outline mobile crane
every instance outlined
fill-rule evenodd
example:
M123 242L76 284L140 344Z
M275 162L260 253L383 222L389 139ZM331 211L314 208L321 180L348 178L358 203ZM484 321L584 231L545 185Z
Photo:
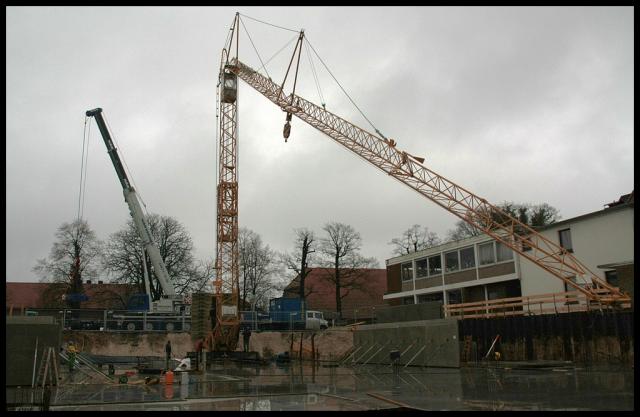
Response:
M397 143L376 130L377 136L351 123L295 94L295 89L304 33L300 33L283 82L279 85L240 61L238 55L239 13L235 15L228 43L223 47L219 79L221 89L219 103L220 124L218 202L218 252L216 289L226 286L234 290L237 285L237 195L238 185L235 170L237 163L237 78L242 80L286 113L283 135L286 141L290 136L292 115L322 132L338 143L373 165L479 230L505 245L583 294L592 302L604 308L614 308L630 301L629 295L601 279L567 250L494 205L422 165L424 159L397 148ZM292 92L286 96L283 89L297 52L298 53ZM218 328L233 329L237 324L235 318L223 320L219 305L217 315ZM221 340L223 332L212 333L214 341ZM230 56L235 39L235 58Z
M101 107L86 111L86 116L95 118L97 124L122 187L125 201L127 204L137 232L142 242L143 248L143 263L146 294L134 294L129 301L129 309L137 312L148 311L152 320L148 320L141 326L146 330L163 330L172 331L178 326L184 324L184 317L190 314L190 310L183 297L176 293L159 250L153 240L148 223L144 214L137 194L130 182L121 161L102 113ZM164 294L158 299L152 301L148 283L149 277L144 252L149 256L153 270L153 274L157 277ZM140 315L113 316L121 321L127 330L134 330L139 327Z

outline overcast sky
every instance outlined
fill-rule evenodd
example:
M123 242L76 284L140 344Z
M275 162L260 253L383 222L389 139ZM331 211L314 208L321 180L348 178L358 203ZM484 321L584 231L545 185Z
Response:
M564 219L595 211L633 189L633 34L634 20L632 7L246 7L242 8L98 7L7 7L6 14L6 281L38 281L32 269L37 259L48 256L57 227L76 218L78 201L85 110L102 106L122 156L149 211L177 218L192 235L198 259L215 257L216 87L221 51L236 11L240 12L251 39L241 30L240 59L257 69L261 66L251 40L265 62L297 34L256 22L250 17L295 30L304 29L309 42L370 121L401 149L426 158L425 166L491 202L550 203ZM362 255L376 257L381 268L393 251L388 242L413 224L423 225L444 237L457 218L361 159L295 117L288 143L281 136L286 114L241 81L239 95L239 225L256 231L274 250L285 251L292 247L294 227L307 227L319 233L328 220L351 224L363 237ZM119 182L96 126L92 121L84 211L84 216L101 240L123 227L130 217ZM316 59L315 64L327 109L367 130L372 129ZM321 103L307 57L304 53L296 93L314 102ZM293 49L293 42L266 66L270 76L280 84Z

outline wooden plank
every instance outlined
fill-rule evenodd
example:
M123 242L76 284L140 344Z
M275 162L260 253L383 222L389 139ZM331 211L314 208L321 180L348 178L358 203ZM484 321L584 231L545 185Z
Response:
M526 300L535 300L544 299L550 297L562 297L581 296L586 298L583 294L577 291L570 291L566 292L541 294L528 296L515 297L480 301L465 303L445 305L444 307L445 309L460 307L469 306L499 304L507 301Z
M534 302L523 302L504 304L484 305L475 307L453 308L447 310L452 313L459 311L469 311L488 310L500 308L505 308L523 306L531 305L535 306L550 304L563 304L567 302L575 302L586 301L586 299L580 298L568 298L564 299L551 299L541 300Z

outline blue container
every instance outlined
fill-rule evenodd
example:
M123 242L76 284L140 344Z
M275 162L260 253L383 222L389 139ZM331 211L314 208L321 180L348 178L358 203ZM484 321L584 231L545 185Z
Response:
M281 322L288 323L292 321L295 322L303 322L305 310L304 302L298 298L275 298L270 300L269 311L269 317L274 322Z

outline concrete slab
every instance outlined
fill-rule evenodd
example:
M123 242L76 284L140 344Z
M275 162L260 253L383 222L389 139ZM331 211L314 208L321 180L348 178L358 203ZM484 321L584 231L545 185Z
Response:
M64 411L75 410L234 410L238 411L259 410L279 411L284 410L344 410L348 411L398 408L399 403L411 408L426 410L634 410L634 380L633 369L623 367L510 369L504 368L399 368L396 373L389 365L368 365L353 367L313 367L296 363L286 366L249 366L239 363L217 364L210 372L176 377L174 385L142 385L68 384L53 395L52 410Z

